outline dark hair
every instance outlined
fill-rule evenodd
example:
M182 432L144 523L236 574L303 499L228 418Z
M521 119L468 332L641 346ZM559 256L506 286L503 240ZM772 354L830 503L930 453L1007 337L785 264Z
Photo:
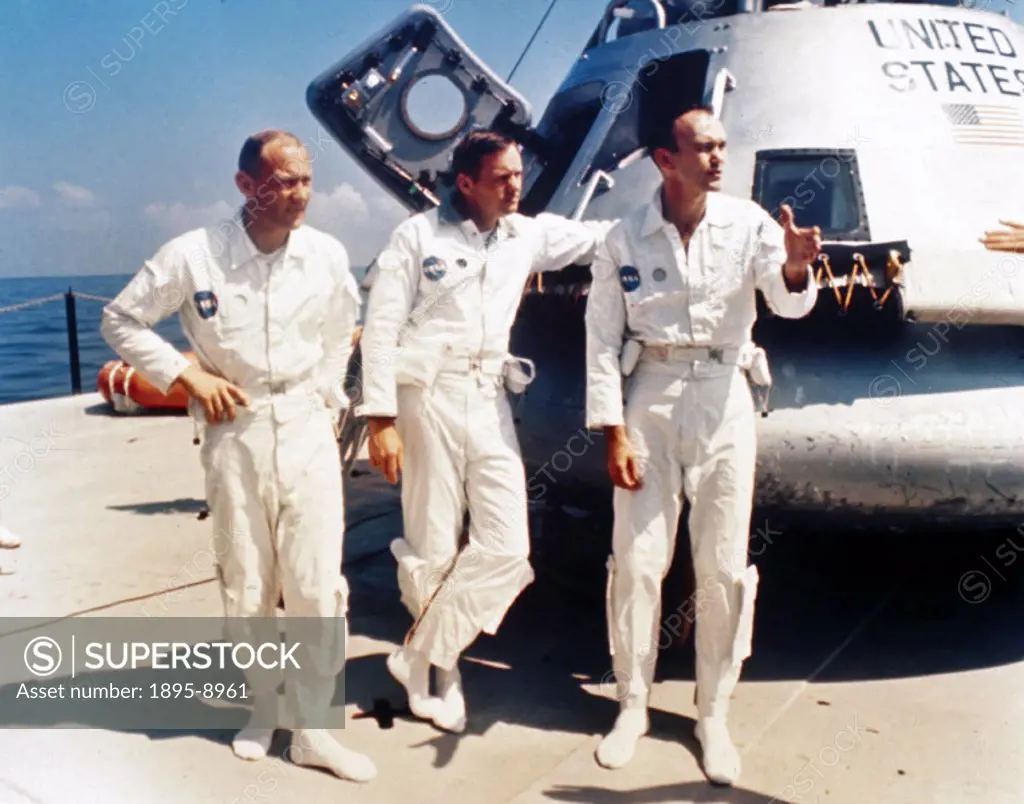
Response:
M475 179L479 177L480 168L485 157L493 154L500 153L515 144L515 140L499 132L487 130L477 130L469 133L459 142L453 151L451 169L450 173L453 180L461 173L465 173Z
M279 139L288 139L298 144L302 143L294 134L281 130L271 129L249 136L245 141L240 152L238 162L238 170L254 178L258 178L261 171L262 154L265 146Z

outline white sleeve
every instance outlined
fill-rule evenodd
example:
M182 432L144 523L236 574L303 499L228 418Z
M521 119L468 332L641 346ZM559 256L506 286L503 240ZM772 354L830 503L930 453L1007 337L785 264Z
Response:
M615 221L578 221L550 213L540 213L533 219L540 232L539 243L531 268L532 272L556 271L577 263L586 264L593 260L601 242Z
M761 290L770 309L778 316L791 319L799 319L809 314L814 307L817 299L817 288L812 267L808 265L808 277L806 286L798 292L790 292L786 285L782 270L787 258L782 227L765 212L758 207L755 237L755 249L753 257L753 269L756 286Z
M354 346L353 340L360 309L360 299L357 285L351 273L350 262L347 251L341 243L332 239L329 260L329 271L333 279L331 295L328 300L327 313L322 330L322 344L324 356L318 371L317 387L328 407L337 412L349 406L350 402L344 390L348 366Z
M190 361L170 343L152 330L155 325L177 312L185 302L191 291L191 285L187 281L187 258L177 241L170 241L148 260L116 298L104 307L100 328L102 336L119 357L166 394L183 371L191 365Z
M612 239L614 235L604 241L591 268L593 278L586 308L586 356L587 367L586 424L588 428L622 425L624 421L620 359L626 326L626 310L623 292L619 279L620 260Z
M360 340L361 350L362 401L358 409L359 416L397 417L397 391L394 364L399 352L398 343L400 331L411 313L416 294L418 275L417 252L413 228L404 221L394 231L387 246L377 259L377 274L371 290L363 332Z

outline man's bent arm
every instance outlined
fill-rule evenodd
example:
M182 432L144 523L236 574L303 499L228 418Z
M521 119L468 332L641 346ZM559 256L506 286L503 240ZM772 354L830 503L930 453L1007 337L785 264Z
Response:
M401 329L407 322L416 296L418 269L412 226L406 221L399 225L393 233L387 246L377 259L377 275L371 290L361 342L362 402L358 409L358 415L375 418L393 418L397 416L397 396L395 364L400 355L399 341Z
M762 292L769 307L775 314L783 318L798 319L808 315L814 307L817 299L817 287L811 267L806 265L806 279L801 287L790 288L786 280L784 268L787 262L783 228L767 214L762 212L755 238L756 248L753 258L753 268L756 285ZM798 275L800 266L795 264L787 271Z
M602 244L592 267L593 280L588 298L585 314L587 353L586 424L588 428L615 427L623 425L622 375L620 361L626 324L625 301L619 279L619 262L614 245L609 239Z
M532 272L557 271L574 264L587 264L595 259L598 249L607 233L614 224L614 221L578 221L550 213L540 213L533 219L535 224L540 227L539 245L531 267Z
M153 331L153 327L179 310L191 293L191 284L186 282L187 262L179 244L173 241L163 246L139 271L115 299L106 305L103 311L100 329L104 339L115 352L166 395L180 376L192 363L171 344Z

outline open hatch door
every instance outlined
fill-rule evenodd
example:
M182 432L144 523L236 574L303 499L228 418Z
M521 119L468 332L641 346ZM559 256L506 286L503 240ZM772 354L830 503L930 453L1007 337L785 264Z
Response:
M451 153L458 139L476 127L500 130L523 142L529 140L532 111L527 101L510 87L471 51L434 8L417 4L310 83L306 101L312 113L335 138L383 187L412 212L421 212L439 204L449 190L447 182Z

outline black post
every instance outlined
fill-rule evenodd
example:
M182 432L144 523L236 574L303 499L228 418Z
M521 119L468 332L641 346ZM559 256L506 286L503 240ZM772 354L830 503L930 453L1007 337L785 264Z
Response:
M70 286L65 296L68 339L72 392L74 396L82 393L79 353L75 296Z

